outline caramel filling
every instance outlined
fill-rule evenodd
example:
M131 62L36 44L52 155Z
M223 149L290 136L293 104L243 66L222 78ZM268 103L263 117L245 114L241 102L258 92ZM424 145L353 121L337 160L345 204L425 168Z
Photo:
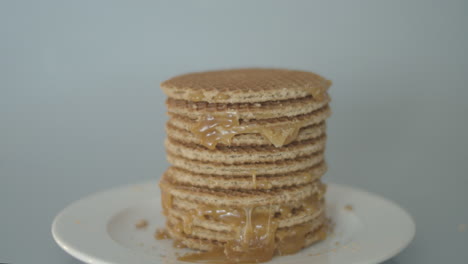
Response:
M312 95L313 98L318 101L322 101L326 98L328 97L327 90L330 86L331 86L332 82L328 80L325 80L323 86L317 87L304 87L304 89L308 94ZM195 92L193 92L188 95L188 99L191 101L196 102L203 101L207 99L208 99L203 92L199 91ZM218 100L226 100L230 98L231 96L227 94L223 93L217 93L213 98L213 99Z
M178 240L174 240L173 243L173 247L178 248L187 248L187 246L180 241Z
M190 94L189 95L189 100L192 101L196 102L203 101L205 99L205 95L201 92L194 92Z
M195 102L205 101L208 99L203 92L199 91L200 92L194 92L189 94L188 97L189 100ZM226 100L230 98L230 95L222 93L217 93L213 98L213 99L218 100Z
M265 252L261 250L254 252L259 254L255 260L245 259L230 259L226 256L225 251L221 246L211 251L193 253L191 254L187 254L178 258L178 260L195 263L225 264L242 263L246 264L251 263L265 262L270 260L271 258L267 259L269 251L268 250L266 255ZM308 236L304 235L313 227L311 223L307 223L302 225L291 227L288 235L279 235L276 244L276 253L279 255L287 255L296 253L306 246ZM319 240L324 240L327 236L327 227L323 225L315 231L308 233L314 235Z
M214 98L216 100L226 100L230 98L231 96L227 94L223 93L219 93L215 95Z
M290 217L299 211L304 211L308 213L313 213L320 210L320 195L313 195L303 200L300 204L290 205L275 205L241 208L203 205L196 209L189 210L174 227L175 232L184 233L191 236L193 220L197 218L217 221L235 227L235 233L232 238L215 250L207 252L188 254L178 258L179 260L200 263L254 263L265 262L271 259L275 254L284 255L295 253L301 249L306 245L306 234L310 232L313 227L311 222L287 228L287 232L277 233L279 219Z
M172 209L172 200L173 198L171 194L161 188L161 202L163 210L163 214L167 216L170 209L171 207Z
M296 139L300 129L304 126L304 122L299 121L293 124L270 126L263 126L256 124L240 124L238 115L234 112L230 112L226 113L213 115L206 115L202 116L198 123L191 127L191 132L199 138L201 144L210 149L215 149L217 144L220 143L230 145L231 141L234 136L239 134L256 133L261 134L275 146L280 147L290 143Z

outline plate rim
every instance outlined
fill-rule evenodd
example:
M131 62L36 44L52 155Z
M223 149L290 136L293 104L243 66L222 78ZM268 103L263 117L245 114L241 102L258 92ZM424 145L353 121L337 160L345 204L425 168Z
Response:
M325 183L328 185L332 185L335 187L347 190L348 191L357 192L366 195L366 196L375 198L385 202L386 203L391 205L399 210L399 212L403 214L409 221L411 233L404 242L400 244L400 246L396 248L392 251L389 251L386 255L372 261L366 262L362 262L367 264L380 263L384 261L388 260L400 253L409 246L414 239L416 235L416 223L412 215L403 207L394 201L390 199L385 197L354 186L335 183ZM356 262L352 264L357 264Z

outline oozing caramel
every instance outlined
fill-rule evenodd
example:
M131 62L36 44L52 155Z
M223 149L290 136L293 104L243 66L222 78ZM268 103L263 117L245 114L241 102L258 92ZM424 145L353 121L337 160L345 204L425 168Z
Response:
M257 173L256 171L252 171L251 173L252 177L252 183L255 190L257 187Z
M241 222L242 228L235 239L228 241L225 246L225 254L227 258L239 263L264 262L269 260L273 257L275 250L275 235L278 224L277 220L274 219L272 210L266 211L261 211L254 207L244 209L245 219Z
M229 145L233 137L238 134L257 133L262 135L274 145L278 147L288 144L296 139L300 129L304 126L303 122L297 122L293 124L270 126L263 126L256 124L240 124L238 115L234 112L227 112L227 113L212 115L206 115L201 117L197 124L191 127L191 132L199 138L201 144L210 149L215 149L218 143Z
M202 219L206 219L227 224L235 228L234 238L227 241L223 246L213 251L200 253L195 253L182 256L178 260L200 263L256 263L268 261L276 254L282 255L295 253L304 247L306 242L306 235L312 227L310 223L294 226L289 228L288 232L283 232L283 235L277 236L278 221L282 218L289 218L297 212L302 211L312 214L320 209L320 202L317 195L313 195L308 197L298 204L282 205L275 205L241 208L203 205L195 209L186 211L180 222L174 226L175 232L184 233L191 236L193 220L197 218Z
M245 127L239 125L239 120L235 113L227 113L223 115L213 116L211 115L203 116L199 122L191 128L192 133L196 135L200 140L202 145L203 145L210 149L214 149L218 143L230 144L231 139L237 134L242 132L242 130L245 130Z
M227 241L222 248L209 252L189 254L179 258L179 260L192 262L215 263L243 263L264 262L270 260L273 256L275 252L275 236L278 225L278 221L274 219L274 212L271 206L267 209L259 210L259 207L249 207L244 209L236 208L217 208L208 206L197 211L199 216L222 222L238 228L234 239Z

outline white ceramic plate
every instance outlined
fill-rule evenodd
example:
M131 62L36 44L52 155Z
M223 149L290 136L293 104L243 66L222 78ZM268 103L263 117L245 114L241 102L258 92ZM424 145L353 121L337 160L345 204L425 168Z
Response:
M164 218L161 213L160 194L156 181L142 184L131 185L105 191L84 198L70 205L57 215L52 224L52 234L58 245L71 255L86 263L101 264L120 264L137 263L141 264L178 263L176 255L186 253L188 249L174 249L170 240L155 240L153 236L155 230L164 226ZM328 214L336 225L333 233L326 240L293 255L274 258L270 263L323 264L352 264L377 263L387 260L405 248L413 238L415 233L415 225L410 215L394 203L376 195L349 187L329 183L326 197ZM145 229L136 229L135 224L142 219L146 219L149 224Z

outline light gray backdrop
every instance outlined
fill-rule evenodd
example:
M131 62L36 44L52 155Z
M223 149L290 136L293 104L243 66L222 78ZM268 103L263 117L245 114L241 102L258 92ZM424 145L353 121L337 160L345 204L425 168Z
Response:
M468 86L468 1L118 1L0 1L0 262L21 263L79 263L57 247L51 238L50 227L54 215L71 202L93 192L119 185L158 178L167 166L163 147L165 114L164 97L157 85L170 76L190 71L247 66L287 67L314 71L332 79L333 116L330 120L327 155L330 167L326 180L359 187L380 194L397 202L411 212L417 223L417 236L409 248L388 263L465 263L468 258L468 232L460 232L459 224L468 225Z

